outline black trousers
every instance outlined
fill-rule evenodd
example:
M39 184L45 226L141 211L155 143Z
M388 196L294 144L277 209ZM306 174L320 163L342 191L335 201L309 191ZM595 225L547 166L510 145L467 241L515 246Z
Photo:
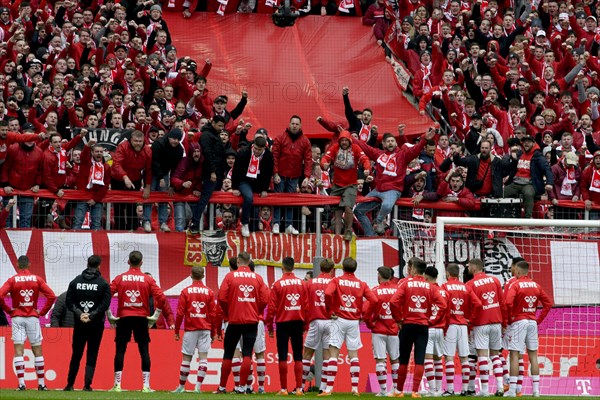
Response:
M114 371L123 371L125 353L132 334L137 344L141 359L141 367L143 372L149 372L151 365L149 350L150 337L149 333L148 322L145 317L123 317L117 322L115 339L116 345L116 350L114 362Z
M73 332L72 345L72 354L69 366L67 385L73 386L79 370L81 360L87 344L85 377L84 384L86 387L91 386L97 361L99 349L102 340L104 329L104 321L84 323L76 321Z
M399 336L400 346L399 344L400 356L400 364L404 365L408 365L413 347L414 345L414 354L415 364L419 365L423 365L425 356L428 339L428 326L412 324L407 324L402 326Z
M139 222L136 211L137 205L136 203L113 203L115 211L114 213L115 217L115 230L136 230L139 225ZM122 180L111 179L111 188L114 190L127 190L132 191L132 189L127 188ZM132 182L135 186L137 191L139 191L141 184L141 180L139 181Z
M257 334L258 323L251 323L249 324L228 324L225 334L224 341L224 352L223 359L232 360L237 344L241 338L243 338L242 347L242 354L244 357L248 357L252 356L253 348L256 340Z
M279 322L276 325L277 329L276 330L277 348L279 361L287 362L288 352L288 342L291 342L293 357L294 361L302 361L303 341L303 321L299 320L295 321Z

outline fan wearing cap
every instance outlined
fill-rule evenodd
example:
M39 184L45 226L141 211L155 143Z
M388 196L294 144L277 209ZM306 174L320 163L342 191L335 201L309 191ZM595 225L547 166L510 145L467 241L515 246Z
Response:
M581 197L579 183L581 179L581 171L579 167L579 158L574 152L567 152L559 162L552 166L551 170L554 176L554 185L553 190L549 192L549 197L552 201L552 204L556 206L559 200L578 201ZM568 209L566 214L561 208L556 209L555 218L560 219L568 218Z
M248 102L248 93L246 89L242 89L241 98L239 102L231 112L227 111L228 97L224 95L221 95L215 98L211 109L207 109L203 102L196 103L199 112L204 116L208 118L212 118L217 115L221 116L225 121L225 125L224 129L229 132L234 132L237 126L236 121L242 114Z
M569 9L569 20L571 28L577 37L577 45L582 44L581 39L586 39L585 48L588 52L594 42L594 38L596 34L596 26L597 28L596 18L592 16L588 16L584 11L580 11L574 14L573 11L574 7L570 4Z
M174 193L174 189L170 182L170 176L184 156L184 150L181 144L184 134L182 130L177 128L173 128L164 136L155 141L152 145L152 176L151 191L165 192L168 191L171 197ZM158 210L158 217L161 231L167 232L171 231L167 223L168 217L168 205L164 203L159 203ZM145 204L144 208L143 227L146 232L150 232L152 229L151 222L152 204Z
M526 135L521 139L522 151L517 145L511 148L511 161L509 169L510 173L508 182L504 189L504 198L516 198L522 195L525 214L525 218L532 218L535 197L540 196L553 189L554 181L554 177L551 168L539 147L531 135Z
M581 196L585 203L586 210L590 210L589 220L600 220L600 209L592 210L592 206L599 207L600 205L600 150L596 150L593 155L593 161L583 171L580 184Z
M152 37L153 33L158 41L157 32L161 31L165 33L165 40L162 46L172 43L171 36L166 22L162 17L162 8L159 4L154 4L146 11L140 11L137 15L138 19L135 21L140 25L144 25L146 28L146 32L149 37L147 46L148 50L153 48L154 39ZM154 50L153 50L148 53L154 53Z

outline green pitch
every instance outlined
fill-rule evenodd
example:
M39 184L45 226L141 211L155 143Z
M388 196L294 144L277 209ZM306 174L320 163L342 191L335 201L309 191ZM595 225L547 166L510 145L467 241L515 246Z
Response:
M182 399L225 400L237 397L263 399L281 399L282 397L271 394L257 395L235 395L231 394L223 395L216 395L209 393L196 394L192 393L185 393L177 394L166 392L156 392L146 394L132 391L128 392L115 393L103 391L87 392L76 391L72 392L57 391L53 390L46 392L39 392L36 390L28 390L24 392L17 392L13 390L0 390L0 400L27 399L63 399L67 400L72 399L103 399L110 400L114 399L133 400L146 400L150 399L154 400L171 399L169 400ZM339 400L353 400L358 398L348 393L339 393L327 398ZM542 396L542 399L549 400L564 400L572 397ZM361 394L360 398L364 398L375 399L375 394ZM319 399L315 393L307 393L303 398L310 398ZM586 396L585 399L600 399L600 397ZM447 399L466 399L459 396L454 396ZM530 396L524 396L520 399L528 399L533 398ZM410 400L410 395L403 397ZM287 396L287 398L293 398L297 396ZM489 397L492 399L496 397Z

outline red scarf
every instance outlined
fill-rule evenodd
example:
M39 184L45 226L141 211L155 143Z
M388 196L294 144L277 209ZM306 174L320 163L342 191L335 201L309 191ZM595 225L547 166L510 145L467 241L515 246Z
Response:
M566 174L561 185L561 189L560 194L567 196L573 196L573 191L572 193L573 185L578 182L575 178L575 166L568 166L563 158L563 165L565 169Z
M252 153L251 158L246 175L249 178L256 179L258 175L260 172L259 165L262 158L262 153L260 157L256 157L252 151Z
M589 190L592 191L600 193L600 169L594 169Z
M102 161L99 162L92 159L92 163L90 169L89 179L88 183L86 187L87 189L91 189L95 185L104 186L104 175L105 169L104 165Z
M377 163L384 168L383 174L386 175L393 176L393 177L397 176L396 167L396 159L395 154L389 154L383 153L377 158Z
M328 171L321 170L321 181L322 187L323 189L327 189L331 187L331 183L330 178Z
M263 228L262 231L267 232L271 232L272 230L272 217L271 217L268 219L263 219L261 216L259 222L262 223Z
M52 152L57 155L58 163L58 175L62 175L66 174L66 164L68 159L65 150L61 148L58 152L52 147L50 147L51 151Z
M427 93L431 90L432 86L430 76L431 78L431 68L432 64L431 62L427 65L425 65L421 64L421 70L423 73L423 93Z
M354 1L352 0L341 0L339 5L338 7L338 11L345 13L349 13L351 8L354 8Z
M414 209L413 207L412 217L415 219L422 221L424 220L424 209L415 207ZM423 191L417 192L415 191L412 198L414 198L418 196L423 194Z
M219 6L217 11L215 12L218 14L222 16L224 16L225 12L228 2L228 0L216 0L219 2Z
M371 125L366 125L363 123L361 123L362 125L361 129L359 133L359 139L364 142L368 142L367 141L370 135Z

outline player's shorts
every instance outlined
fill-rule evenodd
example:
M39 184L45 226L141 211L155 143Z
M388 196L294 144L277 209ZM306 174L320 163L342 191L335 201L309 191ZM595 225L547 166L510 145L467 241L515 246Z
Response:
M36 346L40 345L43 339L40 323L38 317L14 317L12 320L12 341L16 344L24 344L26 339L30 342L31 346Z
M429 328L428 333L429 333L427 345L426 350L426 354L431 354L435 356L440 357L444 354L444 336L443 329L439 328Z
M331 320L330 335L330 345L340 349L345 341L348 350L359 350L362 346L358 320L349 320L337 317L339 318Z
M487 325L477 326L473 328L474 336L474 342L476 350L500 350L502 347L502 331L501 324L489 324Z
M197 348L199 353L207 353L211 346L211 334L210 330L196 330L194 331L188 331L184 332L182 343L182 353L186 355L193 356Z
M372 333L372 342L373 354L375 359L387 359L386 355L389 354L391 360L397 360L399 357L399 337L396 335L387 335Z
M330 332L331 320L317 319L310 322L308 331L305 340L304 346L309 349L316 350L319 345L324 349L328 349L330 341Z
M512 323L507 331L508 350L523 352L526 350L537 351L539 346L538 337L538 328L536 320L520 320Z
M452 324L448 326L444 342L444 355L450 357L454 357L458 349L458 357L467 357L469 354L469 338L468 329L466 325L460 325Z
M253 349L253 353L263 353L266 351L265 328L263 320L258 322L256 340ZM240 351L242 350L243 342L243 338L241 338L236 347Z
M469 333L468 340L469 356L477 356L477 353L475 347L474 335L473 330L470 330Z

